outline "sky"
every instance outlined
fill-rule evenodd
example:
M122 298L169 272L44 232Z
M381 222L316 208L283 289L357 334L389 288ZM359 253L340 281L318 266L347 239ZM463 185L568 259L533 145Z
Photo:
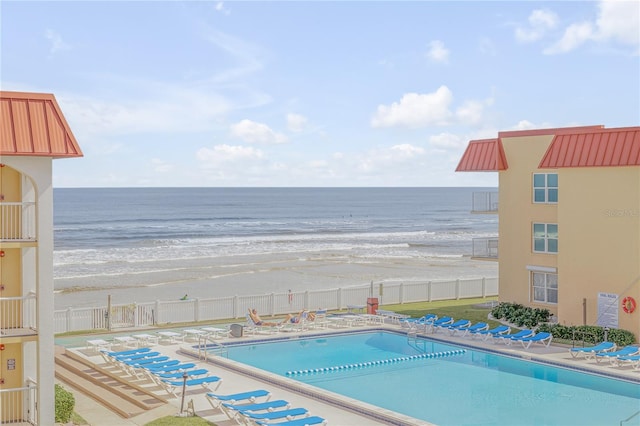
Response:
M545 2L531 1L161 1L1 1L0 6L0 89L53 93L84 153L82 158L54 160L53 187L366 187L497 186L497 173L454 172L469 140L497 137L499 131L589 125L623 127L640 125L640 1Z

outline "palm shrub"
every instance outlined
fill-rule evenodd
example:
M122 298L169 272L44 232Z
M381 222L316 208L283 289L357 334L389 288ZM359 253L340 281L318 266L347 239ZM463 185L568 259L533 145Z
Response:
M75 399L72 393L66 390L61 386L55 383L55 422L60 423L67 423L70 421L73 410L75 406Z

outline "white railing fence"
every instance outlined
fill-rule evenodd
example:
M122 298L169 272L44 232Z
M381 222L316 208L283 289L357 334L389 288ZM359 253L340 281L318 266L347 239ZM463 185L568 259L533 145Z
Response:
M0 389L0 420L0 424L22 424L27 423L33 425L37 425L37 384L30 380L26 387L18 388Z
M168 324L220 320L244 320L249 308L256 308L262 316L281 315L307 309L343 310L352 305L366 306L367 298L372 297L378 298L380 304L399 304L426 301L449 300L498 296L498 278L477 278L440 281L408 282L388 282L354 287L256 295L236 296L220 298L146 302L126 305L112 305L109 313L106 307L69 309L54 312L55 333L97 329L105 329L143 327Z
M36 241L36 206L35 202L0 202L0 240L11 241Z
M499 255L498 251L499 241L498 237L490 237L486 238L472 238L472 257L480 258L497 259Z
M12 330L12 334L16 335L27 334L31 334L37 331L37 299L35 293L29 293L29 295L22 297L0 297L0 330Z

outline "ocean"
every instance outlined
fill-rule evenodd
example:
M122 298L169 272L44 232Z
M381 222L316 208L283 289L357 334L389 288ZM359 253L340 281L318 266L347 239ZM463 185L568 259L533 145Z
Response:
M393 280L449 279L497 275L496 263L470 260L472 238L498 235L497 215L474 215L470 214L472 193L497 190L493 188L80 188L76 189L56 188L54 192L54 281L56 309L78 306L104 306L108 295L114 296L114 303L141 302L177 297L187 293L192 297L212 297L239 294L261 294L280 291L341 287Z

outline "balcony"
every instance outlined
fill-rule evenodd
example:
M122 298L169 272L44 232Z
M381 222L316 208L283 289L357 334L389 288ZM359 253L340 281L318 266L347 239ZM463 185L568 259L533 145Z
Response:
M490 237L488 238L474 238L472 241L472 258L488 260L498 260L498 244L499 240L498 237Z
M25 425L37 425L37 385L33 380L28 380L27 386L20 388L16 388L0 389L0 407L3 407L0 411L0 424Z
M487 214L489 213L494 214L498 213L498 204L499 199L498 196L498 192L474 192L472 195L472 209L471 213L478 214Z
M31 242L36 241L36 202L0 202L0 241L5 242Z
M28 336L37 334L37 298L35 293L31 293L25 297L0 297L0 337Z

